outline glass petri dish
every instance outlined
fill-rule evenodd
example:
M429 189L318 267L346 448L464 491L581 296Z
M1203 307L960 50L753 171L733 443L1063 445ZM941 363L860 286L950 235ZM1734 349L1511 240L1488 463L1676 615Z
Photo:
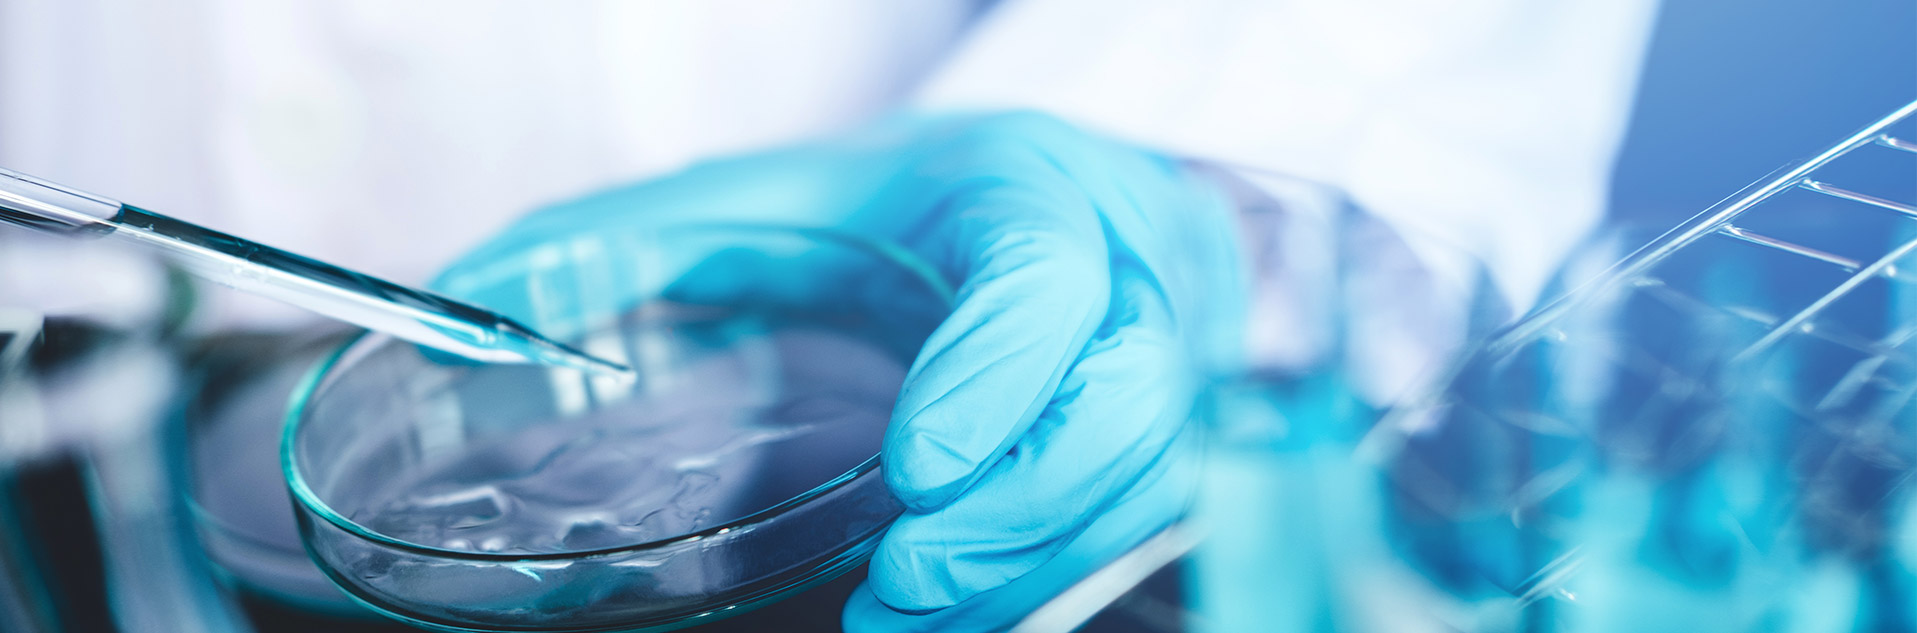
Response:
M926 265L890 244L824 231L758 226L706 226L658 230L605 231L541 244L452 284L455 290L521 318L537 329L635 367L636 377L588 374L566 368L464 364L383 335L360 336L318 367L295 397L281 447L305 548L332 581L365 606L415 626L448 631L637 631L674 629L741 613L840 575L862 563L902 508L885 487L876 452L906 369L923 341L949 310L952 292Z

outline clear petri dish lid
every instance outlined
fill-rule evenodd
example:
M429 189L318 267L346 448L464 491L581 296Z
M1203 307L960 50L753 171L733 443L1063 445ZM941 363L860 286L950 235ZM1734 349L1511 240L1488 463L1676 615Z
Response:
M464 293L638 370L634 378L543 366L466 366L385 336L363 336L317 370L293 411L282 448L307 547L331 578L357 600L409 623L447 630L635 630L675 626L734 613L833 577L860 563L901 508L883 484L876 453L898 391L916 349L949 308L950 292L926 266L881 243L820 231L732 226L590 236L526 254L527 275L489 273L493 287L468 287Z

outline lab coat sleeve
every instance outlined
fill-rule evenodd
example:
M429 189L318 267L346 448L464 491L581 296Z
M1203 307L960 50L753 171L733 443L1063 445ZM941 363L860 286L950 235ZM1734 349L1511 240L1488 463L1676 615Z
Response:
M1101 131L1187 156L1319 182L1343 190L1359 206L1400 232L1432 273L1461 289L1471 286L1482 261L1507 303L1521 310L1533 301L1562 257L1601 219L1613 159L1620 143L1657 0L1278 0L1200 0L1172 3L1149 0L1010 0L990 13L916 96L922 108L1040 108Z

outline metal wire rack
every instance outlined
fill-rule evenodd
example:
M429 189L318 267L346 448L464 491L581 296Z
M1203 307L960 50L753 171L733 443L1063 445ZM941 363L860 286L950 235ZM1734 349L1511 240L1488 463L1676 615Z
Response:
M1539 311L1490 345L1494 353L1537 334L1564 313L1602 294L1606 287L1659 285L1652 270L1682 249L1693 248L1708 240L1728 238L1833 267L1849 275L1808 305L1767 324L1767 333L1740 353L1746 357L1763 351L1792 331L1801 328L1848 293L1876 276L1917 282L1917 268L1897 265L1917 248L1917 240L1906 240L1871 258L1847 256L1799 243L1790 236L1771 235L1737 224L1792 190L1806 191L1851 204L1817 211L1845 214L1845 220L1861 213L1888 213L1917 220L1917 200L1909 200L1913 191L1865 192L1843 182L1842 161L1881 163L1908 157L1903 186L1910 187L1917 176L1917 102L1911 102L1797 166L1789 167L1729 198L1643 248L1587 288ZM1884 225L1878 220L1839 229L1847 237ZM1746 318L1762 318L1767 315L1740 314Z
M1592 565L1637 566L1702 593L1724 591L1756 573L1833 557L1861 569L1901 569L1917 558L1913 482L1917 480L1917 108L1914 101L1803 162L1780 170L1654 240L1575 290L1506 329L1465 357L1431 393L1387 414L1359 449L1386 472L1402 556L1453 596L1497 596L1522 613L1567 608ZM1595 509L1639 484L1638 515ZM1587 547L1596 534L1628 534L1631 545L1602 554ZM1786 594L1777 583L1773 595L1742 596L1737 604L1765 610ZM1905 590L1886 586L1871 595L1902 596ZM1754 490L1739 502L1724 490Z

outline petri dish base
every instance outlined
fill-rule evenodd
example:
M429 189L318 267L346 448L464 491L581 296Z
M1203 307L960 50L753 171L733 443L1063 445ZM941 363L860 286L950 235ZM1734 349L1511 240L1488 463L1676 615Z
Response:
M459 364L382 334L360 337L315 370L291 411L282 454L306 549L333 582L366 607L411 625L442 631L663 631L736 615L831 579L862 563L902 508L885 487L876 453L910 358L949 306L949 294L917 263L870 242L818 232L732 227L673 234L601 235L575 239L560 250L585 258L507 278L536 290L526 311L542 330L564 332L585 350L633 364L638 376L597 375L566 368ZM641 262L660 265L648 248L695 254L669 275L670 284L616 283ZM811 286L788 283L794 270L804 270ZM615 241L581 249L576 240Z

